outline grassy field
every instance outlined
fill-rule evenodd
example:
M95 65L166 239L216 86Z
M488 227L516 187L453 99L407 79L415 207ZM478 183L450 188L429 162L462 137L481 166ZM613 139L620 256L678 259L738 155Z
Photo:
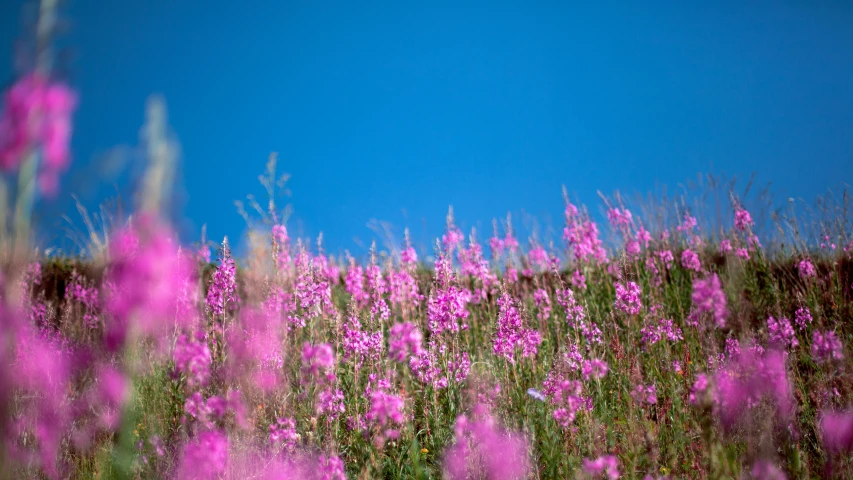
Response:
M766 254L752 233L752 217L736 206L736 224L712 243L699 236L690 214L671 228L650 233L625 209L608 210L610 229L624 240L620 249L603 247L592 219L568 205L564 246L547 249L532 243L521 248L509 229L491 238L489 261L476 241L466 240L450 219L431 266L406 244L394 255L378 251L362 262L333 260L289 239L283 225L253 235L254 249L238 267L225 243L212 264L206 248L189 255L171 242L164 225L139 219L112 235L105 261L48 260L30 265L17 285L23 293L19 308L7 308L6 393L6 472L30 475L115 478L457 478L817 478L850 476L851 416L846 414L852 387L848 357L853 309L853 251L841 242L808 252Z
M77 94L54 76L53 38L62 30L55 0L41 0L23 49L27 67L4 93L0 124L0 449L0 478L233 479L450 478L454 479L659 478L723 479L853 478L853 379L850 359L853 336L853 234L848 195L820 200L815 210L799 210L795 202L754 219L733 187L708 176L707 188L721 195L623 202L620 196L604 200L600 216L566 201L560 233L547 243L535 234L519 239L509 222L496 222L491 239L460 231L449 213L444 235L418 252L407 240L356 258L329 256L309 240L289 237L285 212L276 210L275 156L261 180L271 198L267 209L253 200L237 209L249 222L246 254L235 260L225 239L213 255L209 245L180 245L169 218L177 152L161 98L149 101L141 149L147 165L127 214L91 216L78 205L87 233L70 239L80 247L78 258L34 247L45 227L32 224L40 198L55 195L70 162L69 145Z

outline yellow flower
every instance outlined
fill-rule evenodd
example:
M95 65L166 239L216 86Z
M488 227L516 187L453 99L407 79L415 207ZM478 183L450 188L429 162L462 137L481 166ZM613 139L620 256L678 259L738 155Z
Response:
M660 468L660 472L665 475L667 475L669 472L667 468L663 466L661 467Z
M421 454L425 454L429 453L429 450L426 448L422 448L420 452Z

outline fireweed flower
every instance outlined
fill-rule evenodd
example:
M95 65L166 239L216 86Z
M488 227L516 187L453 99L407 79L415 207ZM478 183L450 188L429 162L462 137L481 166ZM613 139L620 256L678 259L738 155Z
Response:
M288 270L291 264L290 249L290 239L286 227L282 225L277 224L272 227L272 237L273 257L278 269L286 274L289 274Z
M72 272L71 282L66 289L66 301L79 305L82 311L84 324L90 328L94 328L98 326L99 322L98 313L101 308L100 295L98 289L94 286L90 286L90 282L86 281L76 270ZM36 277L35 282L39 281Z
M664 250L657 252L657 254L664 266L667 270L671 269L674 262L674 256L671 250Z
M342 329L343 333L342 341L344 354L344 359L356 358L356 365L360 365L367 359L379 360L384 346L384 339L381 331L370 332L362 329L362 325L356 316L351 315L344 324Z
M488 262L482 257L482 249L475 239L473 230L469 240L469 246L467 249L460 247L458 253L458 260L460 264L461 274L471 279L475 280L474 294L473 298L484 299L493 291L498 282L498 278L491 270Z
M693 386L689 395L689 402L694 405L700 403L701 397L707 392L709 385L709 381L707 375L704 373L700 373L696 375L696 377Z
M795 313L795 322L800 330L803 330L808 325L812 322L812 316L810 310L806 307L800 307Z
M270 443L288 452L293 452L300 437L296 432L296 424L294 418L278 418L276 422L271 424L269 428L270 433L269 437Z
M689 249L687 249L682 252L681 259L681 264L685 269L692 270L698 273L701 271L701 263L698 254Z
M366 420L370 422L380 431L378 440L381 445L387 439L395 439L400 435L396 428L404 423L405 419L403 412L405 407L403 400L397 396L393 395L381 390L377 390L371 393L370 398L371 405L369 410L365 416Z
M551 303L549 295L547 291L543 289L537 289L533 295L535 304L539 311L537 314L537 318L541 320L545 320L550 317L551 311Z
M599 263L604 263L607 259L607 254L599 237L599 232L597 224L590 220L585 220L579 217L577 208L571 204L567 204L566 211L566 226L563 232L563 238L572 249L576 260L580 262L595 261Z
M719 247L719 251L724 254L733 251L733 248L730 240L726 239L725 240L721 240Z
M447 387L451 381L457 383L464 381L470 370L470 360L467 352L457 352L451 355L446 345L437 343L434 337L430 342L429 348L423 350L417 355L413 355L409 360L409 366L412 373L420 382L426 385L432 385L435 389L439 390ZM446 371L442 370L439 360L439 355L446 364Z
M443 254L435 261L436 284L428 300L428 309L429 329L434 334L439 334L446 331L453 333L460 331L459 321L466 319L469 315L467 304L470 299L470 293L454 285L455 277L449 260ZM468 328L464 324L463 329Z
M584 360L581 371L584 380L589 380L590 378L597 379L601 379L606 375L609 370L608 364L604 361L599 359L593 359L589 360Z
M576 288L581 291L586 290L586 278L580 270L574 270L571 280L571 284Z
M651 233L646 230L641 224L637 230L636 235L636 239L646 248L648 248L652 238Z
M187 424L197 424L204 430L213 430L218 422L225 416L228 411L229 406L227 401L221 397L217 396L212 396L206 400L201 393L197 391L188 397L184 405L184 415L182 418L182 423Z
M786 367L787 353L774 350L758 353L751 349L747 349L736 357L726 362L725 366L714 375L716 397L721 417L725 425L730 426L737 421L743 412L755 405L763 398L771 400L775 405L778 418L788 419L794 411L795 407L791 386Z
M39 74L34 73L20 78L4 95L5 108L0 116L0 168L7 170L17 169L29 149L40 147L43 159L38 176L39 187L43 193L50 195L55 194L58 184L58 174L67 168L70 159L69 148L71 133L71 117L76 107L76 96L72 90L62 83L50 81Z
M740 345L738 340L734 338L727 338L725 342L725 352L728 358L733 358L737 356L741 353Z
M653 405L657 403L657 393L655 384L646 385L638 384L632 392L631 395L636 403L643 404Z
M655 344L664 338L673 343L677 342L683 339L682 332L680 328L676 326L671 319L662 319L656 323L650 322L642 328L640 332L642 336L642 342L650 346Z
M753 219L748 211L742 208L737 208L735 211L735 215L734 224L736 229L741 231L745 231L754 225Z
M583 384L575 380L558 380L555 378L549 378L543 386L547 389L551 398L551 403L554 408L552 415L556 422L563 428L569 428L574 421L579 412L585 410L591 410L590 399L583 397Z
M641 248L640 244L638 240L628 240L625 245L625 249L626 255L630 258L634 258L639 256L641 252Z
M587 320L585 309L577 302L571 289L558 289L556 295L558 304L564 309L566 320L570 328L578 329L590 343L602 343L602 333L597 325L593 322Z
M184 445L176 478L183 480L206 478L217 478L225 473L228 463L228 437L220 431L209 431L202 433L195 439Z
M192 260L178 249L169 230L147 218L141 218L131 225L113 235L109 248L110 262L106 276L107 291L106 308L114 318L108 325L108 347L115 349L122 345L132 316L135 321L133 328L156 339L163 338L160 334L187 319L174 316L180 300L179 294L187 283L191 283L193 277Z
M419 329L413 324L409 322L395 324L390 330L388 344L388 354L391 359L397 362L404 362L412 356L417 356L421 354L422 350L422 335Z
M616 292L615 308L629 315L637 315L640 313L642 306L641 298L642 292L639 286L634 282L629 281L624 286L620 283L615 283L614 285Z
M390 292L390 300L393 305L401 307L408 305L418 305L425 297L419 293L419 288L416 280L413 275L417 260L417 255L412 247L409 246L401 252L400 269L391 269L388 275L388 281Z
M173 356L175 364L176 370L186 376L187 382L187 386L191 389L201 388L207 385L210 375L210 369L212 361L211 354L207 341L203 334L200 330L195 336L195 340L185 335L181 335L177 340Z
M610 480L615 480L620 478L620 474L618 469L619 465L619 460L614 456L608 455L599 457L593 460L588 459L584 459L582 469L585 474L589 476L595 477L600 475Z
M340 414L345 412L343 392L338 389L327 388L318 394L316 409L317 415L327 415L329 421L336 419Z
M294 294L302 314L300 323L304 325L306 321L325 315L332 316L336 313L331 298L331 287L326 274L316 266L307 251L302 247L296 256L294 263L296 275L296 281L294 287Z
M226 237L223 241L220 254L220 264L215 271L211 280L206 297L206 304L214 316L221 316L232 309L237 302L236 289L236 264L231 256L230 250Z
M365 288L365 284L364 271L362 267L356 263L354 258L350 258L350 266L347 270L345 278L346 291L351 295L353 302L357 304L359 307L364 308L368 305L369 299L369 295Z
M843 347L841 342L833 331L822 332L815 330L813 333L813 339L811 349L812 356L817 363L821 363L844 360Z
M697 316L704 314L711 314L715 324L719 329L725 326L728 314L726 306L726 296L722 289L719 278L715 273L704 279L694 279L693 286L692 300L695 308L694 312L690 315L689 322L698 326Z
M796 348L799 344L792 326L790 322L787 318L781 318L777 320L771 316L767 320L767 326L770 343L780 348Z
M618 229L622 227L629 227L633 222L631 213L628 209L612 208L607 211L607 215L608 219L613 227Z
M512 480L525 478L531 468L527 453L528 445L526 439L521 435L502 431L484 405L479 405L474 408L474 418L470 419L464 415L457 417L455 428L455 442L446 452L443 464L449 478L456 480L462 480L470 478L487 478L497 480Z
M245 378L258 388L267 392L271 391L280 384L284 362L282 351L282 343L281 332L289 328L290 324L283 323L284 318L273 310L265 307L260 309L252 308L243 308L234 320L226 335L229 350L226 367L230 379Z
M853 411L839 412L825 411L820 415L819 427L822 441L827 450L834 452L848 452L853 451Z
M302 352L302 378L304 382L316 381L321 382L326 381L331 382L336 378L334 373L335 357L334 351L331 345L324 343L316 345L312 345L307 342L303 345Z
M464 235L460 229L454 224L453 210L450 206L446 219L446 231L442 238L442 244L446 252L450 253L456 246L464 240Z
M815 277L817 273L815 268L810 259L802 259L797 265L798 272L801 279L805 279Z
M698 225L697 219L687 213L685 213L683 218L683 222L675 228L677 231L686 233L684 234L689 235Z
M400 257L401 263L405 266L409 267L416 266L418 258L416 251L413 247L408 246L401 251Z
M542 246L534 245L528 253L528 260L531 264L539 267L544 270L548 268L548 256L546 250Z
M786 480L787 478L783 471L777 466L771 462L766 460L759 460L754 463L750 472L753 479L760 480Z
M498 301L500 309L497 328L493 340L493 349L494 353L507 359L510 363L514 363L516 349L520 348L522 352L522 357L528 357L536 355L541 339L539 332L533 329L525 328L523 320L512 298L508 293L504 293Z
M384 298L385 293L387 293L387 284L382 274L381 268L373 262L367 269L365 275L370 292L371 314L373 317L383 320L387 320L390 315L390 310L387 303Z

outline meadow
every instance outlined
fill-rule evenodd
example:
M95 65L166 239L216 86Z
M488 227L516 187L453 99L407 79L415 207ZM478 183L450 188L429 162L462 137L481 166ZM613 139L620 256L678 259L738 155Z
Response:
M84 211L80 251L47 253L36 245L33 205L56 192L67 164L76 93L50 74L49 62L41 61L6 90L0 120L0 164L4 173L0 233L0 478L334 479L387 478L518 479L853 478L853 380L849 350L853 334L853 231L847 193L821 199L816 210L779 209L758 222L734 188L728 188L712 219L710 200L696 206L680 197L641 205L614 194L593 210L565 199L562 230L552 242L516 234L511 217L494 223L493 232L461 231L450 210L443 235L429 248L415 249L409 238L357 257L325 253L319 240L292 237L275 192L282 186L273 155L261 180L270 200L239 211L249 220L246 254L236 259L228 242L181 245L166 214L175 148L165 126L165 106L155 98L148 107L145 144L149 162L132 213L94 220ZM52 2L44 2L38 32L51 31Z

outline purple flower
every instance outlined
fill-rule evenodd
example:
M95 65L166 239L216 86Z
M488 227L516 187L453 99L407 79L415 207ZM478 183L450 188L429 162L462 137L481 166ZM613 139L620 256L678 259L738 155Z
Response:
M487 478L497 480L507 480L524 478L530 470L530 464L527 453L528 443L521 435L502 432L497 426L497 422L481 404L475 407L475 418L470 420L464 415L458 416L455 426L455 442L447 451L444 458L444 466L449 478L456 480L462 480L470 478Z
M390 330L388 354L391 359L398 362L405 362L409 357L420 355L422 351L422 335L418 327L409 322L395 324Z
M635 315L639 314L642 306L641 299L642 292L639 286L634 282L628 282L624 285L618 283L614 284L616 292L615 308L616 308L630 315Z
M573 205L569 204L571 208L567 207L566 216L567 225L564 229L563 236L564 240L573 248L575 258L580 262L585 262L593 260L599 263L604 263L607 259L607 254L599 237L599 231L596 223L590 220L584 220L577 217L577 210Z
M318 400L316 409L318 415L328 415L329 419L337 418L339 414L344 412L345 408L343 402L344 398L342 392L338 389L333 390L329 388L322 391L318 394Z
M748 211L742 208L737 208L735 211L735 218L734 223L737 230L745 231L750 227L754 225L753 219Z
M657 393L655 384L646 385L638 384L632 392L631 395L636 402L640 404L644 404L653 405L657 403Z
M692 298L695 310L690 321L697 324L695 316L707 313L711 314L717 327L721 328L725 326L728 313L726 307L726 296L722 289L719 278L715 273L704 279L698 279L694 280Z
M303 379L309 381L312 379L319 379L334 380L335 353L331 345L324 343L313 346L307 342L303 345L302 352L302 369ZM322 372L323 377L319 377Z
M800 330L803 330L808 325L812 322L812 316L810 310L806 307L800 307L795 313L795 322Z
M370 410L366 413L365 418L380 430L379 438L383 444L385 438L396 438L399 432L389 427L397 427L405 422L405 418L403 413L405 405L403 401L400 397L393 395L381 390L376 390L371 393L370 398Z
M228 463L228 438L224 433L217 431L209 431L199 434L197 438L185 444L181 455L181 459L176 478L183 480L217 478L225 473Z
M379 330L372 332L362 329L362 325L356 316L350 316L343 326L342 344L344 353L343 357L346 359L355 357L357 361L357 365L361 365L366 359L378 360L384 347L384 339L381 331Z
M161 334L175 327L175 321L186 322L187 318L176 316L180 302L180 294L193 279L192 260L180 252L169 229L148 217L136 218L135 223L113 235L109 249L111 261L105 282L107 286L106 308L114 316L114 321L108 324L108 347L117 348L123 344L131 319L136 320L132 325L140 332L161 340Z
M539 310L537 317L541 320L545 320L550 317L551 309L551 301L549 295L547 291L543 289L537 289L534 293L534 301L536 306Z
M701 263L698 254L689 249L687 249L682 252L681 259L681 265L685 268L697 272L701 272Z
M300 437L296 432L296 424L294 418L280 418L274 423L269 426L270 433L269 437L271 444L282 447L285 451L292 452L295 448L296 444Z
M827 411L822 413L819 424L822 440L825 446L829 451L836 452L848 452L853 451L853 411L839 412L833 412Z
M692 216L687 213L685 213L683 218L683 222L675 229L678 231L686 233L684 234L689 234L693 229L697 227L698 223L696 218Z
M838 361L843 360L844 356L843 351L843 346L841 342L833 331L822 332L815 330L813 333L813 338L811 350L811 354L817 363L822 363L830 361Z
M777 415L781 418L788 419L794 412L794 401L791 385L785 365L787 357L785 352L771 350L764 353L755 352L754 349L748 349L729 361L714 377L717 401L720 407L720 413L725 424L730 426L738 419L743 411L758 403L763 398L769 398L775 403Z
M815 267L809 259L802 259L797 265L798 270L800 278L805 279L815 277L817 273Z
M584 459L582 469L585 474L593 477L602 475L608 479L613 480L620 478L620 474L618 469L619 465L619 460L614 456L609 455L599 457L593 460L588 459Z
M709 383L707 375L703 373L696 374L697 375L692 388L689 396L689 400L691 404L696 404L700 402L700 396L705 394L709 387Z
M625 227L629 227L632 223L632 216L631 212L627 209L612 208L607 211L607 216L612 226L616 228Z
M777 465L765 460L759 460L754 463L750 473L752 478L756 480L786 480L787 478L783 471Z
M582 365L581 372L585 380L589 380L590 378L599 379L603 378L607 373L609 369L608 365L605 361L598 359L593 359L589 360L585 360Z
M173 357L177 371L186 375L187 384L192 390L207 385L210 375L210 369L212 361L211 354L208 344L201 331L199 331L195 340L190 339L187 335L181 335L177 340L174 352Z
M770 343L781 348L796 348L799 344L793 328L790 322L787 318L781 318L777 320L771 316L767 320L767 326Z
M493 340L493 350L496 355L502 356L512 363L515 359L514 355L517 348L521 349L523 357L535 356L542 339L538 331L524 327L522 318L513 300L508 293L504 293L498 301L500 309L497 328Z
M230 250L227 239L223 239L220 256L220 264L215 271L211 280L206 297L206 304L214 316L222 316L233 307L237 304L236 287L236 265L234 260L231 256Z
M674 261L674 256L671 250L663 250L658 252L658 255L661 261L664 265L667 270L671 268Z
M48 196L56 193L58 181L58 174L67 168L70 159L69 150L71 135L71 118L77 103L75 93L64 84L50 81L39 74L35 73L20 78L4 95L5 108L0 117L0 168L7 171L18 168L28 150L32 148L41 147L42 158L41 167L38 173L38 183L42 192Z

